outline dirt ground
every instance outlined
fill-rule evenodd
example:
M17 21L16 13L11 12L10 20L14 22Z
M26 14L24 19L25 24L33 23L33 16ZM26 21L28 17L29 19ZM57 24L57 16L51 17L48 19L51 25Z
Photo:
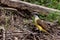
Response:
M5 36L6 40L10 40L8 39L12 40L10 39L14 40L15 36L16 37L20 40L60 40L60 26L59 25L55 27L54 25L49 31L51 31L50 34L50 35L46 33L40 31L34 26L33 21L31 18L31 14L28 13L32 13L27 10L21 10L17 11L9 9L5 9L2 7L4 9L0 9L0 26L4 26L6 33L6 38ZM20 11L20 12L19 13L19 11ZM52 29L54 30L51 30Z

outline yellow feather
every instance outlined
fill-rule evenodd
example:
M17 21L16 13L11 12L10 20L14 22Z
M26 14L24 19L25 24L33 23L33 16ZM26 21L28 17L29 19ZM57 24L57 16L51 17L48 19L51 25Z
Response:
M37 24L37 20L39 20L39 17L35 15L35 25L40 31L47 32L46 30L42 28L43 27Z
M38 25L35 21L35 26L41 31L46 32L48 32L41 27L43 26Z

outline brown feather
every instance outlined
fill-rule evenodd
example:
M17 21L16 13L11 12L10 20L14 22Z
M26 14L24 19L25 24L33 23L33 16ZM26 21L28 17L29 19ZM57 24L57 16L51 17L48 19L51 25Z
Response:
M49 30L49 27L51 27L44 22L45 21L37 20L37 24L41 26L43 29L48 30Z

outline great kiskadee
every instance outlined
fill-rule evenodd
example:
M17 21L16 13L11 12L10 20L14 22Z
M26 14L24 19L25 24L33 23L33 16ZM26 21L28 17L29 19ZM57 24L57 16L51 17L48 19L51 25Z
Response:
M34 17L34 24L38 29L39 30L45 32L47 32L48 33L46 29L45 28L46 25L43 23L37 15L34 15L35 19Z
M48 33L50 36L55 37L52 35L46 30L49 28L46 28L50 26L48 26L42 21L41 20L37 15L34 15L35 19L34 17L34 24L38 29L39 30L43 32ZM55 40L54 38L52 39Z

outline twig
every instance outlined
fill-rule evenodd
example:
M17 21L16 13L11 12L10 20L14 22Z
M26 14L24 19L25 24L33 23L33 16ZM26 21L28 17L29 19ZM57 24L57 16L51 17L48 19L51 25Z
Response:
M16 9L15 8L3 7L0 6L0 9L5 10L3 9L15 11L21 15L21 16L25 17L23 14Z
M32 36L34 36L34 40L36 40L35 35Z

